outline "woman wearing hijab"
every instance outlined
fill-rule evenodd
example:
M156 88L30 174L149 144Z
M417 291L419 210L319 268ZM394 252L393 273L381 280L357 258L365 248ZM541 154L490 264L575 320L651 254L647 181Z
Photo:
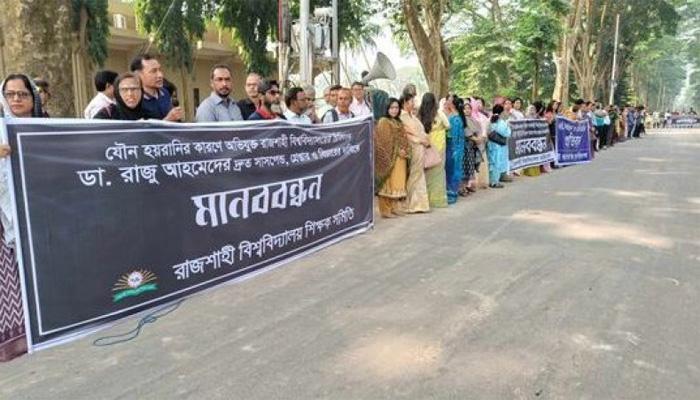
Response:
M487 144L489 167L489 186L492 188L502 188L505 186L500 183L501 175L507 171L508 167L508 161L504 154L506 151L505 146L490 140ZM503 105L497 104L492 108L492 115L490 120L491 124L491 130L506 138L510 137L511 130L507 122L501 119L500 115L504 110Z
M437 165L430 168L425 171L426 181L430 207L448 207L447 196L447 188L445 171L446 149L446 133L450 126L446 117L443 113L439 111L437 99L433 93L428 92L423 95L419 111L419 118L426 132L429 132L431 146L440 154L441 162Z
M131 73L124 73L115 80L115 103L104 108L95 115L94 119L130 120L132 121L144 119L150 118L146 111L142 109L142 98L143 92L140 79L135 75Z
M7 361L26 352L25 330L19 274L14 252L15 240L15 233L11 217L11 203L7 178L7 171L1 169L0 174L0 281L3 285L0 295L0 361ZM21 74L11 74L2 83L0 101L4 118L38 118L42 117L41 99L37 90L28 76ZM8 144L0 144L0 157L5 157L9 155L11 150Z
M380 215L384 218L393 218L404 213L400 210L400 200L406 197L407 167L407 159L410 149L402 123L400 119L401 107L398 99L390 98L384 115L377 124L375 132L375 186L378 190L379 206Z
M463 112L464 101L456 95L448 95L445 101L445 112L447 116L450 127L447 137L446 154L447 158L445 168L446 172L447 190L447 198L448 204L453 204L457 202L459 195L460 187L464 174L464 161L465 139L464 133L465 119Z

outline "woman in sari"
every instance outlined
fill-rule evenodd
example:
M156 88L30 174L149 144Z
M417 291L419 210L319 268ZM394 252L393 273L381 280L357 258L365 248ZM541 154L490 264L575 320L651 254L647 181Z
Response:
M398 99L390 98L388 102L388 106L384 115L377 124L375 132L375 186L377 190L380 215L384 218L393 218L403 214L400 208L400 200L406 197L407 165L407 160L409 149L407 138L400 117L401 107Z
M476 191L476 174L479 170L482 158L481 150L478 147L485 142L480 134L480 125L472 115L472 107L470 102L464 102L463 106L464 124L464 138L465 136L464 147L463 172L464 172L462 184L458 195L465 196Z
M8 361L26 352L27 349L19 272L14 253L15 239L15 232L12 221L11 204L7 176L8 172L3 169L0 173L0 280L4 285L0 288L0 361ZM21 74L11 74L0 84L1 90L0 102L5 118L39 118L43 116L41 105L41 99L37 89L28 76ZM12 152L8 144L0 144L0 157L7 157Z
M489 165L490 188L502 188L505 186L500 183L501 177L508 169L508 162L505 156L506 152L505 146L492 141L487 142ZM503 105L497 104L492 108L491 125L491 129L507 139L511 134L511 130L507 122L501 119L500 116L504 110Z
M429 136L425 132L422 124L415 115L414 98L412 94L408 93L404 93L401 98L400 105L402 109L400 119L402 123L411 147L410 162L407 182L406 187L407 194L406 199L406 212L413 213L428 212L430 209L424 169L424 161L425 149L430 146Z
M465 142L464 129L465 121L463 113L463 100L455 95L448 95L445 101L445 112L448 118L450 129L447 136L446 149L446 162L447 198L448 204L453 204L457 202L459 196L460 186L464 176L464 158Z
M482 161L480 166L478 169L478 175L477 179L479 188L489 188L489 172L487 152L488 133L490 126L489 117L484 109L484 100L479 97L473 97L471 101L472 116L479 126L479 138L481 138L482 142L478 147L482 157L481 156Z
M439 111L437 100L434 94L429 92L424 94L418 114L420 120L424 127L426 132L430 132L430 145L440 154L441 162L437 165L430 168L425 171L426 181L430 207L435 208L447 207L447 188L445 170L446 148L446 133L449 128L449 123L444 114Z

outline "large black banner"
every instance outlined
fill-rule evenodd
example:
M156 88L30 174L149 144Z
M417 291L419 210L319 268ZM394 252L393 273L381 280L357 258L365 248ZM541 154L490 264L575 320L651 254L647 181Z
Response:
M334 124L302 127L280 122L205 125L140 122L136 123L34 120L7 121L6 129L13 152L11 161L20 255L32 346L41 347L92 326L129 315L278 264L368 229L373 224L373 124L369 118Z
M548 123L544 120L534 119L510 120L511 136L508 141L509 153L510 169L515 170L528 167L540 165L555 161L555 153L549 135Z

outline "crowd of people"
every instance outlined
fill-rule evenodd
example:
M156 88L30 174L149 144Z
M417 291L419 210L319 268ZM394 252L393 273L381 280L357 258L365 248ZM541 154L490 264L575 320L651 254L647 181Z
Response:
M318 105L314 86L286 88L284 96L277 81L252 72L245 77L245 98L237 101L232 98L232 71L227 65L217 64L210 70L211 94L196 108L195 121L203 123L231 121L284 119L293 124L307 125L329 123L370 115L375 116L375 188L379 213L385 219L446 207L483 189L502 189L517 175L533 176L551 172L556 165L544 165L517 171L510 171L507 141L511 134L509 121L520 119L542 119L548 122L552 144L556 141L555 128L556 117L561 115L573 120L589 120L591 128L591 148L597 151L606 149L629 138L636 138L644 134L645 107L617 107L578 100L565 110L557 100L546 105L539 100L526 107L520 98L497 97L488 108L485 100L478 96L463 96L453 93L442 95L425 92L419 99L415 85L407 85L399 97L383 97L380 105L368 95L373 89L358 81L347 87L336 85L324 89L322 105ZM176 122L185 120L184 111L177 100L176 89L165 80L159 61L146 53L135 58L127 72L99 71L93 80L97 93L83 112L86 119L130 120L155 119ZM0 281L4 285L0 290L0 340L0 362L26 351L19 280L13 249L14 241L6 178L0 173L0 218ZM50 99L50 85L45 79L32 79L24 74L11 74L1 83L0 114L9 117L33 118L48 117L45 106ZM12 151L6 143L0 146L0 157L7 157Z

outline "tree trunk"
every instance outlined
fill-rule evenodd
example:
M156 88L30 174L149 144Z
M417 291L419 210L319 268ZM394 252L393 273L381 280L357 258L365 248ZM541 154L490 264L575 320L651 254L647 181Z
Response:
M560 35L558 49L555 54L554 61L557 73L554 92L552 98L560 101L565 108L568 104L569 99L570 79L571 61L573 54L573 49L576 43L576 38L580 24L582 12L582 7L581 0L572 0L572 4L571 12L565 19L564 24L566 28Z
M88 14L84 4L80 9L78 25L78 30L75 34L75 40L73 41L72 56L73 78L74 87L73 98L74 100L75 114L79 117L83 116L83 111L89 102L95 90L92 77L94 76L95 68L87 52L88 45L87 34Z
M538 49L537 53L536 53L534 61L535 67L534 72L532 89L531 98L531 102L537 101L538 97L539 85L540 67L541 49Z
M401 6L404 14L406 27L417 54L430 91L439 97L446 95L448 90L449 76L452 61L441 33L441 20L445 7L445 0L435 2L428 0L402 0Z
M72 9L70 0L35 1L31 0L0 0L0 25L5 41L4 56L7 73L20 72L25 73L32 77L42 77L50 83L51 99L47 110L52 116L63 117L74 116L72 54Z

